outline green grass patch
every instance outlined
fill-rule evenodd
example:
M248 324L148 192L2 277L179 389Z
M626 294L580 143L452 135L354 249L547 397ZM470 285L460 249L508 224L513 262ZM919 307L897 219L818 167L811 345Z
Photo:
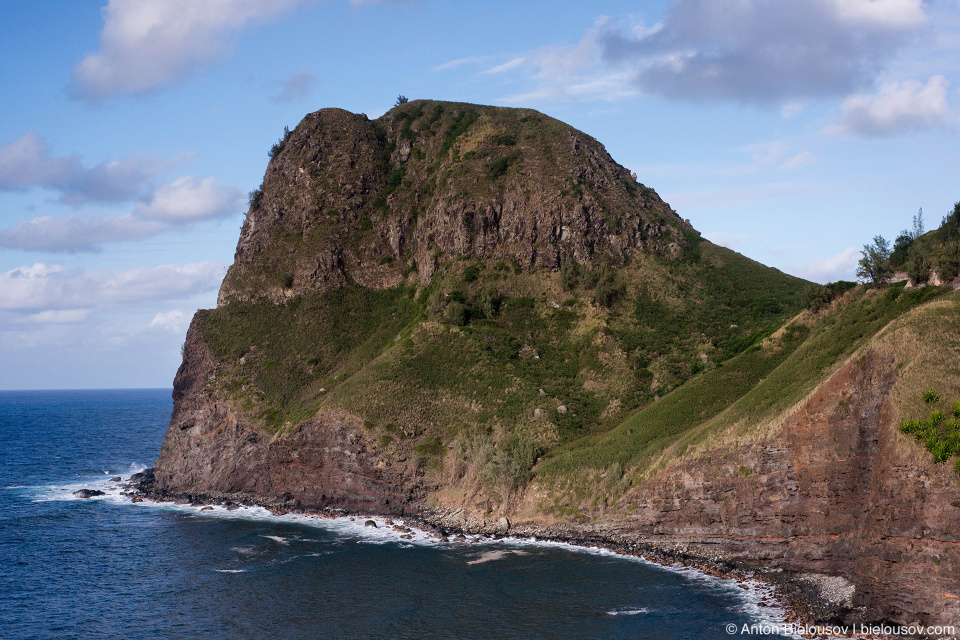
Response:
M321 384L333 387L338 376L349 375L377 355L403 327L413 319L418 309L406 288L378 291L352 286L295 299L284 305L275 305L269 302L238 302L198 313L197 321L204 340L224 370L224 381L246 379L249 392L258 398L266 425L275 428L289 420L295 423L310 416Z

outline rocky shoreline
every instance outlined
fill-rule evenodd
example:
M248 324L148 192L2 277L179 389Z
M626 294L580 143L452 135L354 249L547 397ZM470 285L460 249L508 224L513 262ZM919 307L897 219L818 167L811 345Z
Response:
M399 521L393 528L402 533L415 529L434 536L441 541L463 541L466 534L495 540L507 537L568 544L588 548L601 548L621 555L635 557L667 567L684 567L715 578L736 581L741 588L748 589L747 583L753 579L772 588L772 597L758 601L759 606L778 607L786 613L781 623L806 626L822 626L840 624L851 612L852 585L842 577L808 573L796 573L778 569L747 568L727 559L720 553L707 557L693 553L685 545L659 542L653 538L624 535L604 528L570 524L541 525L511 522L505 517L487 520L468 514L462 509L434 508L424 507L415 514L376 513L329 507L315 509L305 508L296 503L243 494L228 494L216 492L198 494L174 493L155 490L152 468L131 477L131 499L138 501L171 502L203 508L218 505L228 509L253 506L262 507L276 515L294 514L325 519L351 517L361 520L372 517L386 517L390 522ZM856 638L877 638L881 636L861 635Z

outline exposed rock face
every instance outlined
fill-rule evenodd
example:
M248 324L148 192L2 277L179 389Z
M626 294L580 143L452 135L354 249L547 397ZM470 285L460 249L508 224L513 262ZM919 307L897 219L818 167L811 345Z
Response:
M846 622L890 620L906 623L942 624L960 621L960 504L954 471L945 465L918 465L898 447L889 394L894 381L893 363L871 351L861 362L852 362L830 379L783 427L773 439L732 451L717 450L669 468L624 498L636 508L624 523L624 532L680 545L696 555L711 557L717 554L757 567L775 566L798 572L810 571L847 577L856 585Z
M245 424L223 399L211 397L204 388L213 371L213 364L206 346L192 328L187 337L185 360L174 381L174 412L154 473L156 490L179 495L258 500L295 507L338 507L353 510L397 514L409 513L423 493L416 482L403 472L393 472L383 467L368 450L361 424L353 417L339 411L318 415L282 437L271 437L258 427Z
M415 101L392 110L376 121L339 109L325 109L309 114L283 142L267 168L260 196L254 200L241 232L234 263L223 283L218 302L264 297L279 302L301 293L355 282L372 288L394 286L408 279L414 267L420 282L429 281L439 257L463 255L514 262L524 269L557 268L564 259L592 265L599 260L619 265L630 248L678 254L686 231L694 231L654 191L638 184L628 170L614 162L599 141L534 111L423 101Z

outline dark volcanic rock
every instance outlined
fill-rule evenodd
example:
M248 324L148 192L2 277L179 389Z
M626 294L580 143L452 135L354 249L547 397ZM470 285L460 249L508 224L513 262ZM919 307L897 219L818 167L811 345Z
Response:
M72 495L78 498L82 498L85 499L105 495L103 491L90 489L80 489L82 490L75 491Z

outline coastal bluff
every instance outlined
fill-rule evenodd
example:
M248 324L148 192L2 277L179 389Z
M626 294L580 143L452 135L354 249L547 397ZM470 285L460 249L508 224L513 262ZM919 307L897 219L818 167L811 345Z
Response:
M897 425L929 409L919 391L935 387L946 410L960 395L960 298L946 287L893 293L857 287L839 291L824 307L811 311L802 297L808 283L712 244L588 135L536 111L419 100L397 106L376 120L335 108L309 114L274 145L262 185L253 191L234 259L220 290L216 309L198 311L189 328L174 385L174 410L155 470L153 490L159 497L248 502L280 508L418 517L440 528L588 541L770 573L831 605L807 612L813 622L956 624L960 617L960 482L952 464L939 464Z

